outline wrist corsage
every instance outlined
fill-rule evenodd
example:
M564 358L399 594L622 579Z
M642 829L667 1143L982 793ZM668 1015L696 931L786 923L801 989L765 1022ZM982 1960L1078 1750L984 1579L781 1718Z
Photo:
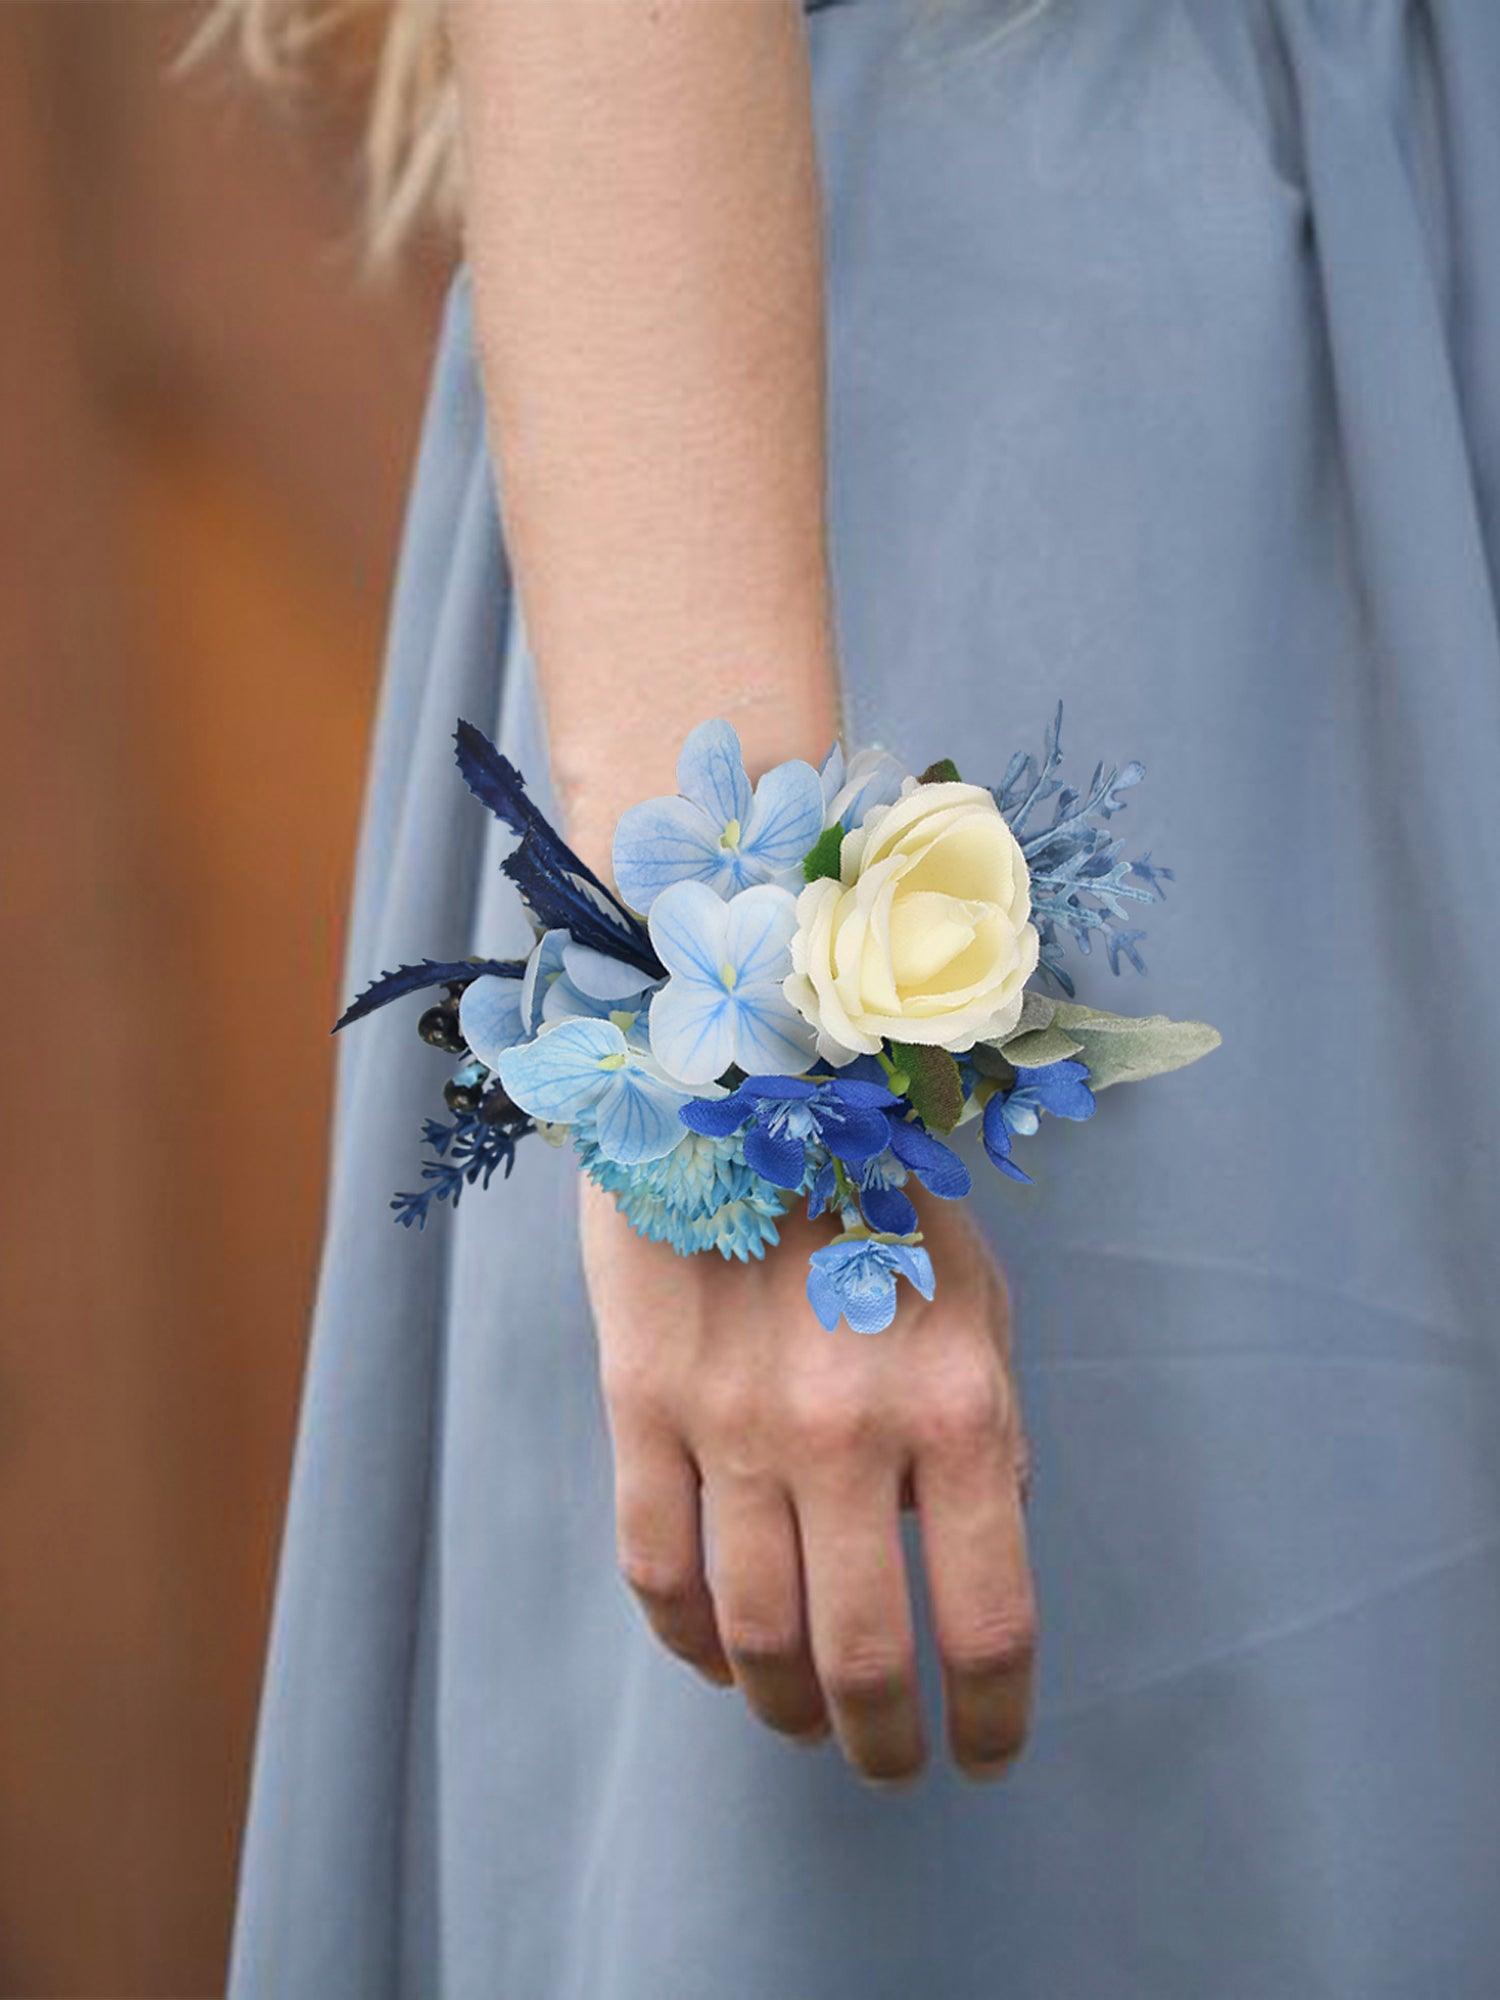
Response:
M1079 1004L1061 952L1103 943L1111 969L1144 969L1130 907L1160 899L1172 874L1146 856L1127 862L1109 825L1144 768L1099 766L1082 791L1060 780L1060 705L1040 757L1016 754L996 787L963 781L950 759L914 777L882 749L779 764L751 785L733 728L710 720L688 735L677 768L679 793L631 807L614 832L612 891L569 849L528 796L520 774L473 725L457 725L457 763L470 789L518 838L503 866L529 911L536 939L525 959L428 960L381 976L343 1014L340 1028L407 994L445 988L419 1020L421 1038L457 1061L443 1093L452 1119L426 1122L422 1189L392 1197L398 1221L423 1226L431 1206L510 1169L524 1134L568 1145L638 1233L680 1252L759 1258L778 1241L777 1220L799 1201L835 1231L810 1257L807 1296L823 1325L876 1333L892 1323L899 1276L930 1298L936 1281L908 1189L956 1200L970 1192L971 1171L948 1137L972 1120L995 1170L1029 1182L1013 1153L1043 1117L1090 1118L1100 1089L1178 1068L1218 1046L1219 1033L1202 1023L1122 1016Z

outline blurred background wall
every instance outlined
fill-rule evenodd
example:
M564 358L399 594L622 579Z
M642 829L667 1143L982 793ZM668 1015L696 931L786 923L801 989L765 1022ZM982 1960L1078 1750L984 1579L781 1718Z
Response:
M15 0L0 8L0 716L3 1178L0 1194L0 1995L185 1996L220 1991L238 1834L320 1224L342 920L396 534L444 273L435 251L387 291L361 290L349 246L355 209L348 106L325 123L272 110L220 66L184 82L163 74L195 18L171 2Z

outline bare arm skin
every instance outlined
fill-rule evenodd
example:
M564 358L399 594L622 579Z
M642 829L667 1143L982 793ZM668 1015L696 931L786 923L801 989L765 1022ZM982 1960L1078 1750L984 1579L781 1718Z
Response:
M787 755L819 760L837 731L838 702L824 533L824 406L821 248L807 54L798 0L450 0L461 107L476 325L509 545L547 713L553 767L576 846L603 873L615 819L636 799L670 790L680 740L697 721L723 714L738 727L752 774ZM941 1277L934 1306L906 1292L895 1326L883 1336L823 1332L804 1300L807 1223L790 1216L782 1251L749 1268L642 1242L588 1183L582 1185L582 1241L614 1451L620 1565L662 1642L714 1680L733 1681L772 1728L814 1740L831 1725L854 1768L872 1779L911 1777L925 1759L899 1517L904 1489L918 1507L945 1677L948 1742L961 1768L978 1777L1006 1768L1024 1735L1035 1624L1019 1493L1023 1447L1011 1377L1004 1284L973 1227L953 1207L927 1202L922 1222Z

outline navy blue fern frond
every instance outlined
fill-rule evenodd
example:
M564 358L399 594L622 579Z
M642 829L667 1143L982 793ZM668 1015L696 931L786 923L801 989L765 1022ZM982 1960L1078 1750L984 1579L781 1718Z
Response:
M652 948L646 928L567 845L528 796L521 774L475 726L461 719L455 732L457 765L472 793L520 839L520 844L502 865L542 929L565 928L578 943L636 967L649 979L663 978L665 971Z
M1040 939L1039 969L1070 996L1076 988L1062 961L1063 940L1070 937L1081 954L1089 955L1095 936L1102 936L1112 972L1119 974L1122 960L1144 973L1145 965L1138 948L1145 931L1126 927L1130 905L1161 901L1174 871L1152 863L1149 853L1132 862L1122 858L1123 842L1107 829L1107 822L1128 803L1122 795L1144 778L1144 766L1135 760L1122 766L1097 765L1088 786L1081 791L1056 776L1062 761L1061 732L1063 705L1059 702L1039 759L1027 753L1015 754L993 796L1022 849L1031 875L1032 916ZM1044 824L1033 824L1039 808L1050 803L1052 817Z

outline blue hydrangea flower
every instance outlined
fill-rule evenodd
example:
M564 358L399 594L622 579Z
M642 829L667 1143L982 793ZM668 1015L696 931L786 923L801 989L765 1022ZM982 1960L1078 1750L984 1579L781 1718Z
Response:
M1063 1060L1042 1067L1017 1067L1015 1083L1007 1089L997 1089L986 1104L982 1127L984 1147L993 1164L1008 1177L1030 1185L1032 1178L1012 1160L1011 1135L1029 1136L1037 1131L1042 1112L1075 1120L1088 1119L1096 1109L1096 1100L1089 1084L1087 1066L1074 1060Z
M459 1027L470 1050L493 1070L502 1052L535 1037L546 1023L578 1016L601 1018L644 1012L651 989L639 969L574 941L567 930L554 928L543 933L536 941L520 978L485 973L468 984L459 1003Z
M575 941L565 929L544 932L529 959L522 983L521 1010L526 1037L535 1036L546 1023L577 1017L607 1018L624 1013L643 1013L655 983L645 980L638 968Z
M529 1044L500 1052L497 1066L504 1090L519 1107L542 1121L571 1125L588 1116L597 1150L606 1158L624 1166L652 1160L671 1152L683 1130L677 1112L688 1096L666 1076L648 1053L630 1044L614 1021L577 1017L547 1029Z
M812 1252L807 1283L807 1298L822 1325L832 1332L842 1314L855 1332L874 1333L888 1329L896 1313L896 1277L905 1276L925 1299L933 1298L936 1280L929 1253L919 1246L877 1237L847 1237Z
M490 1069L497 1067L500 1054L525 1038L522 1004L522 979L485 974L468 983L459 1002L459 1030L469 1049Z
M823 798L825 826L839 825L847 832L861 825L867 813L876 805L895 803L909 775L890 752L877 748L862 749L846 762L842 744L836 741L820 766L819 775Z
M664 1070L687 1085L706 1084L735 1064L748 1075L803 1073L813 1062L813 1031L785 998L781 986L789 968L789 944L796 925L795 898L785 889L765 884L745 890L726 903L701 881L678 881L655 898L649 921L652 944L670 976L652 999L649 1016L650 1046Z
M700 1133L724 1136L743 1131L744 1157L753 1169L776 1187L800 1190L807 1177L809 1147L821 1149L856 1168L887 1149L888 1137L884 1109L899 1102L885 1086L860 1079L753 1075L726 1097L712 1100L690 1100L679 1113L683 1123Z
M626 811L618 822L612 848L614 876L621 895L636 911L649 912L664 889L683 881L701 882L725 899L754 884L799 882L802 861L823 830L823 796L818 774L806 761L791 760L771 768L751 789L736 731L725 721L710 721L694 729L685 741L677 768L680 796L656 797Z

